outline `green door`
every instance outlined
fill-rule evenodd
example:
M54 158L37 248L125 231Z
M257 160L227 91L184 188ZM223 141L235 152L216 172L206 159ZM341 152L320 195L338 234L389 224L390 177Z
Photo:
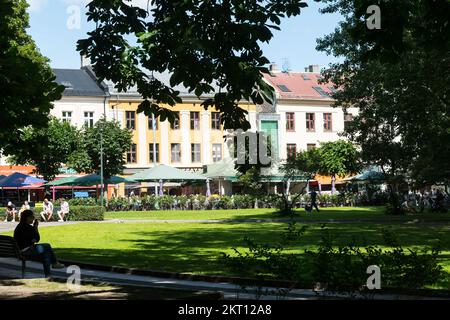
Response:
M272 153L272 158L278 158L278 152L279 148L278 141L279 141L278 136L278 121L271 121L263 120L265 121L261 121L261 131L265 133L270 137Z

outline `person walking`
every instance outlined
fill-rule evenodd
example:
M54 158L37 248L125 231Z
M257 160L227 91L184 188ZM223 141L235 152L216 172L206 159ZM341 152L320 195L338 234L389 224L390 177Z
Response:
M50 244L37 244L40 240L40 236L38 228L39 222L34 216L33 210L25 210L21 215L21 219L14 231L14 238L23 256L31 260L42 262L44 267L44 273L46 278L50 276L51 268L56 269L63 269L65 266L58 262Z
M317 204L317 193L314 188L313 190L312 188L311 195L311 212L313 208L317 208L316 209L318 213L320 211Z
M46 198L44 200L44 209L40 214L44 222L45 221L50 221L52 218L53 214L53 210L54 208L52 203Z

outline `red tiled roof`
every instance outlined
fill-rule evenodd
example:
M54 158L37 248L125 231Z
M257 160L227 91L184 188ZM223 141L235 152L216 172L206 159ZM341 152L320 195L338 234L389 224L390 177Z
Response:
M332 90L329 88L334 86L331 84L319 84L320 74L318 73L297 73L291 72L287 73L283 72L278 72L270 74L263 74L266 81L274 87L279 97L287 99L297 99L330 100L332 97L325 97L312 87L321 87L326 93L331 94ZM284 86L292 92L285 92L278 86ZM304 77L310 78L305 81Z

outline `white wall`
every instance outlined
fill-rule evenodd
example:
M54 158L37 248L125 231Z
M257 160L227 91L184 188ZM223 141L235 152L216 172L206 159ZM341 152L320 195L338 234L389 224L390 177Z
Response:
M338 135L344 131L344 113L341 109L323 105L309 105L279 104L277 107L278 114L280 114L279 132L280 142L280 155L281 159L286 159L287 155L287 144L297 144L297 151L306 150L308 144L315 144L319 146L321 142L335 141L345 138ZM306 129L306 113L315 113L315 132L308 132ZM291 132L286 130L286 113L295 113L295 131ZM323 113L332 113L332 132L325 132L323 125ZM356 116L358 112L356 108L351 108L347 111Z
M62 99L54 103L54 107L51 112L51 116L52 115L59 119L62 119L62 112L66 111L68 112L72 112L72 119L71 123L78 127L82 127L84 124L84 112L94 112L94 122L96 122L103 117L104 111L104 97L91 97L93 98L85 97L63 97ZM106 111L108 118L110 115L108 101L106 101Z

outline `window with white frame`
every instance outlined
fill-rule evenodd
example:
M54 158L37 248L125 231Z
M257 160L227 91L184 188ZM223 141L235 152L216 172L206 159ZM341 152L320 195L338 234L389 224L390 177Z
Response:
M63 111L62 114L62 121L65 122L71 123L72 117L72 112L68 111Z
M84 122L85 126L92 128L94 125L94 112L84 112Z

